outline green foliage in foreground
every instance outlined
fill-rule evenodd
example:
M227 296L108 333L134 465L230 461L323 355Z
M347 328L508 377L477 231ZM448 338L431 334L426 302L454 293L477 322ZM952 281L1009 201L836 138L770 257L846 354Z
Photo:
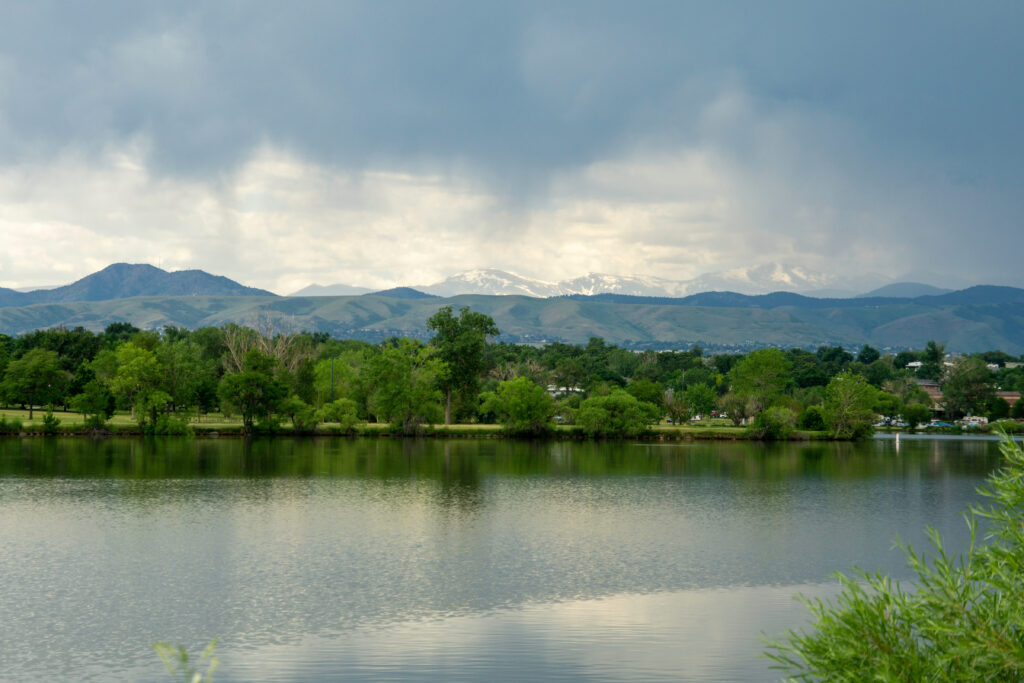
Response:
M930 559L901 544L917 579L915 589L907 591L887 576L859 572L854 576L838 575L843 588L835 602L804 600L814 616L816 631L812 633L791 631L781 639L769 641L766 655L797 680L883 681L946 681L955 680L1024 681L1024 450L1005 435L1001 448L1007 463L980 492L991 501L987 507L973 506L966 516L973 542L964 556L947 554L937 531L928 529L934 556ZM987 521L989 528L981 544L976 544L978 519Z
M169 673L175 680L179 680L185 683L210 683L213 679L213 674L219 663L219 658L213 655L217 642L216 637L203 651L197 660L192 661L186 648L180 645L175 647L165 642L153 643L153 648L164 663ZM205 674L200 669L204 664L208 665Z

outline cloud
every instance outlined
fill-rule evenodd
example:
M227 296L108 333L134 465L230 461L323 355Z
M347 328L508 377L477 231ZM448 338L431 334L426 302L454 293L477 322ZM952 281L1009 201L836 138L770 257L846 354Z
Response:
M735 83L722 89L699 113L702 137L693 144L659 149L655 140L639 139L620 155L552 173L542 203L513 202L470 173L411 173L384 168L352 170L310 161L288 150L265 145L234 171L213 181L155 173L147 165L148 142L140 139L125 149L109 149L101 161L68 154L50 163L22 164L0 172L0 223L10 246L0 260L4 273L20 272L23 280L7 280L9 285L54 283L54 278L80 277L113 261L148 261L169 268L201 268L286 294L310 283L346 283L374 287L427 284L465 268L498 267L553 281L594 271L688 279L707 271L769 261L791 262L839 274L861 273L867 264L876 272L896 277L923 253L936 268L981 269L993 256L985 252L977 262L929 236L951 230L961 198L951 186L941 201L929 203L936 178L921 183L911 167L881 168L856 150L863 141L836 121L789 109L772 110ZM745 140L738 149L727 144L739 135ZM843 254L847 264L835 263L835 254Z
M117 3L85 8L43 2L5 8L0 21L0 218L7 242L0 277L7 284L52 284L119 260L201 268L283 292L313 281L368 285L422 284L467 267L497 267L554 280L593 271L684 277L740 265L783 259L818 269L897 275L915 269L1019 284L1019 217L1024 209L1024 137L1018 131L1024 99L1010 84L1022 51L1013 29L1024 11L1016 6L965 8L863 3L854 8L798 2L780 6L648 4L641 13L625 5L597 3L434 4L314 3L303 6Z

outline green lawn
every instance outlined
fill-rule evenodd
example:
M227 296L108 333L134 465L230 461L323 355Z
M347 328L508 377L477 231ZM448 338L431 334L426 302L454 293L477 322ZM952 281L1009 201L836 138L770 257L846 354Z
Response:
M240 427L242 423L241 418L235 417L226 417L218 412L205 415L198 419L194 413L180 413L175 416L191 424L205 427L230 426ZM29 410L7 408L0 410L0 415L8 419L15 418L20 419L26 427L38 425L42 425L44 416L48 410L44 408L35 408L32 421L29 421ZM83 414L59 410L54 410L53 415L61 421L61 425L73 426L84 424ZM117 411L108 422L115 426L131 426L136 424L127 411Z
M651 429L655 434L667 439L725 439L744 438L746 427L735 427L729 420L713 418L681 425L662 422ZM221 431L227 433L241 433L242 421L240 417L211 413L197 417L195 413L179 413L174 416L185 421L199 433L205 433ZM474 424L428 425L427 431L439 435L498 436L505 431L501 424ZM20 419L26 431L34 431L42 428L45 409L34 410L34 420L28 420L29 410L8 408L0 410L0 417ZM84 421L82 414L58 410L53 413L60 421L60 430L71 429L83 425ZM137 425L128 412L119 410L107 423L116 431L130 431ZM364 423L357 426L357 433L365 435L390 433L391 427L388 423ZM574 426L560 424L555 427L556 433L568 435L574 431ZM795 438L821 438L815 433L798 433ZM330 433L332 423L320 425L322 431ZM281 425L287 431L291 426L290 422L282 420Z
M173 416L205 431L211 431L219 428L237 430L242 427L242 419L236 415L227 417L220 413L211 413L200 416L191 413L178 413ZM41 427L47 410L43 408L34 409L33 419L29 421L29 411L15 408L0 409L0 417L20 419L26 428ZM447 427L443 424L430 426L432 430L465 433L498 433L503 429L501 425L491 424L454 424ZM54 410L53 415L60 420L60 426L74 427L85 423L82 414L60 410ZM137 424L127 411L117 411L107 423L115 427L131 427ZM390 430L389 423L365 423L359 425L360 432L386 432ZM282 420L282 426L291 427L290 421Z

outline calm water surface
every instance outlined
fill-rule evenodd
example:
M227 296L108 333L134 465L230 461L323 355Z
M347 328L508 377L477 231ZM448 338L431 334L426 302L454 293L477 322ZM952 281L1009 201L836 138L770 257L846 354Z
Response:
M759 635L802 625L806 613L792 595L832 596L832 571L856 566L906 577L902 554L891 546L897 536L921 545L926 524L939 528L955 548L967 538L961 514L1000 459L995 442L943 440L871 441L861 444L528 444L486 440L122 440L0 439L0 678L7 680L169 680L149 644L162 639L196 648L219 636L220 681L363 680L770 680L778 677L760 657Z

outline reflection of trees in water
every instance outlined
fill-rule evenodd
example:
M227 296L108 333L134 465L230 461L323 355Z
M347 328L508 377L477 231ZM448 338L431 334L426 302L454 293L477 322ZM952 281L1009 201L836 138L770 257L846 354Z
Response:
M369 479L387 482L436 481L442 502L455 506L477 506L488 476L533 476L593 477L616 476L717 476L736 479L771 480L802 476L848 479L882 476L936 477L957 474L987 474L1000 462L996 442L951 440L903 440L897 453L894 441L782 443L696 442L673 444L634 442L515 441L492 439L307 438L191 439L169 437L141 439L0 438L0 475L150 479L219 477L256 479L274 477Z
M443 475L440 480L440 486L436 500L443 511L453 511L463 514L476 512L484 508L484 498L480 480L479 461L475 454L462 453L453 443L445 441L441 446L443 469Z

